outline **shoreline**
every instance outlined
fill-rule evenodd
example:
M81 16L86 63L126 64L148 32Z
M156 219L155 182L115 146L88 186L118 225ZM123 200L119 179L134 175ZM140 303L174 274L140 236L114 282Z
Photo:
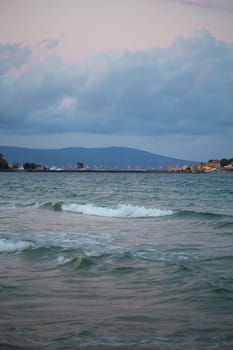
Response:
M150 169L133 169L129 170L119 169L64 169L60 170L40 169L23 170L19 169L2 169L1 168L0 173L53 173L122 173L126 174L129 173L143 173L170 174L199 174L220 173L226 173L233 172L233 170L229 169L221 169L209 171L200 171L180 170Z

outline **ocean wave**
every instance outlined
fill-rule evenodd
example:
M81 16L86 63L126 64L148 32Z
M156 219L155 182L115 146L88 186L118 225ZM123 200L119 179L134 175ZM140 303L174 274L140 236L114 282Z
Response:
M233 229L233 222L227 221L229 222L221 222L216 224L216 228L225 229ZM228 233L233 234L233 230Z
M66 257L63 255L59 255L57 259L58 266L59 265L71 266L71 267L76 269L81 268L87 268L90 266L95 264L94 259L90 257L86 256L74 256Z
M0 210L6 210L17 209L17 208L16 204L5 203L1 203L0 206Z
M182 211L177 211L177 215L180 217L189 218L197 218L204 219L213 220L217 218L221 218L223 219L229 217L233 218L232 217L232 216L220 213L214 212L197 211L193 210L180 210Z
M65 203L61 201L56 201L54 202L48 202L40 203L36 202L32 203L9 204L1 207L1 209L44 209L56 211L63 211L76 213L85 215L94 216L117 218L150 218L161 217L176 214L176 212L172 210L166 209L154 208L150 208L142 206L138 206L127 204L120 204L113 206L105 206L97 205L90 203L85 204L73 203Z
M28 249L32 249L36 247L36 246L33 242L21 240L4 239L0 239L0 253L11 253L20 252Z
M39 205L39 208L42 209L48 209L56 211L60 211L62 210L62 206L63 202L57 201L59 202L47 202Z
M87 339L81 343L81 347L84 349L127 349L132 350L146 349L150 350L159 349L178 349L182 350L191 349L206 349L210 350L223 349L232 349L233 339L231 335L218 335L218 331L216 331L216 335L197 338L194 333L193 335L182 336L173 335L169 337L162 336L158 336L143 338L132 339L130 338L126 341L116 336L108 336L96 338L96 336L94 337L90 334L91 339ZM151 316L147 316L142 319L149 324L156 322L156 317L155 319ZM140 316L136 315L131 318L131 320L140 323ZM197 334L199 329L196 329ZM125 321L127 319L121 318Z
M195 262L201 259L201 256L195 252L179 251L181 252L171 251L164 251L157 249L146 249L144 250L139 250L132 253L132 254L135 258L147 261L154 262L175 263Z
M26 209L37 209L44 206L37 202L30 203L32 202L29 203L12 203L0 204L0 210L9 210Z
M117 205L111 207L99 206L92 204L80 204L71 203L67 204L62 204L61 209L65 211L73 212L86 215L95 216L109 217L124 218L149 218L166 216L175 214L175 212L171 210L155 208L149 208L142 206L137 206L122 204Z

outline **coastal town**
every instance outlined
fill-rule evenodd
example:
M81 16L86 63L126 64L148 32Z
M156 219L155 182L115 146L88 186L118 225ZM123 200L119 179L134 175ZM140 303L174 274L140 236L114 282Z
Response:
M41 165L31 162L26 162L21 166L17 161L10 165L8 162L0 152L0 172L22 172L26 171L35 172L103 172L107 173L112 172L139 173L137 172L146 173L210 173L217 172L217 173L233 171L233 158L229 159L225 159L217 160L219 159L210 160L206 162L202 162L199 164L188 164L180 166L169 165L167 169L163 168L164 167L154 168L153 167L143 168L139 167L133 168L128 167L124 169L117 167L111 168L99 166L90 167L79 160L75 166L67 167L61 167Z
M233 171L233 159L228 159L230 160L225 159L219 160L215 159L217 160L209 160L208 162L204 162L199 164L191 165L185 165L179 168L174 168L172 167L168 169L171 172L185 172L198 173L202 172L205 173L216 172L220 172Z

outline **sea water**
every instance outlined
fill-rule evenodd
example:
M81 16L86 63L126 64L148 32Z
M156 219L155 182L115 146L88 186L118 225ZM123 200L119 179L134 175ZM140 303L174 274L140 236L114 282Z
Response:
M233 349L233 173L208 174L55 173L0 173L0 349L197 349Z

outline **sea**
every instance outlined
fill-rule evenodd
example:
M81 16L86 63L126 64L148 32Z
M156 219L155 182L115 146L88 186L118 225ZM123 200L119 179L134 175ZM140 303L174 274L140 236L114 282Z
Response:
M94 350L117 349L200 350L233 349L233 172L200 174L146 173L93 173L75 172L71 173L57 172L44 173L22 172L0 173L0 349L66 350L73 349Z

